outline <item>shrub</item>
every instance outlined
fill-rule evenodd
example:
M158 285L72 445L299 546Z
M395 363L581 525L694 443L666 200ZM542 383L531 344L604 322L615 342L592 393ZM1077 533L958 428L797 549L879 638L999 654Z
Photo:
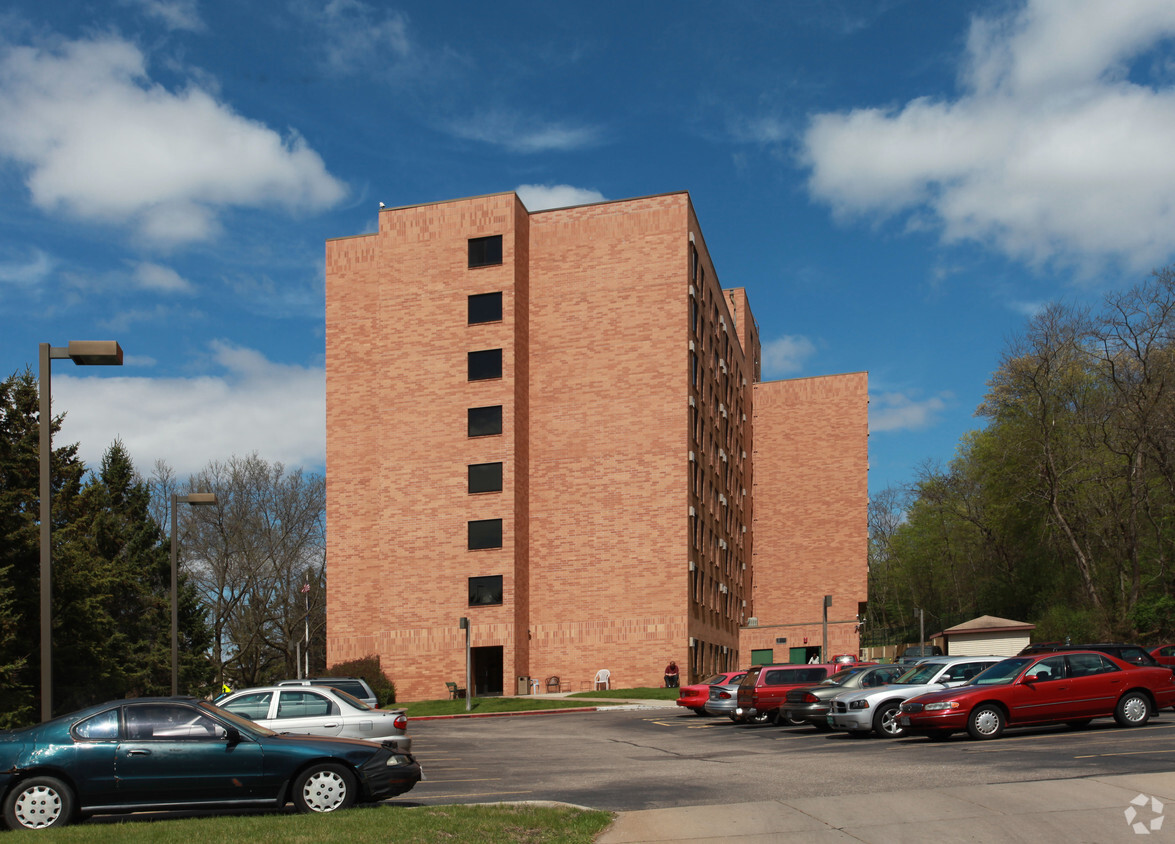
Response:
M327 676L356 677L366 680L375 694L377 701L377 705L381 707L395 703L396 697L395 685L383 672L380 666L380 657L376 655L369 655L365 657L335 664L327 669Z

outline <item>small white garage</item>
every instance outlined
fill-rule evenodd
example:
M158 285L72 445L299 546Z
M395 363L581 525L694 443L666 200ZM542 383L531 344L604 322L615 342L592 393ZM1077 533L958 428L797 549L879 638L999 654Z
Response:
M1029 644L1032 631L1036 628L1033 624L990 616L982 616L935 634L934 638L943 637L946 643L945 652L953 656L967 656L984 655L1013 656Z

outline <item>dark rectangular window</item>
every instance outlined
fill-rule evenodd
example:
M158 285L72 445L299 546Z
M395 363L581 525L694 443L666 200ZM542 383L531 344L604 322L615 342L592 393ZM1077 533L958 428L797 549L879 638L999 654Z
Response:
M503 263L502 242L502 234L488 237L472 238L468 240L468 264L470 268L493 265L499 265Z
M468 578L469 606L490 605L499 605L503 603L503 576L497 576L488 576L472 577Z
M475 324L502 321L502 291L491 293L468 295L468 324Z
M502 349L491 349L489 350L474 351L468 353L468 380L473 381L482 380L497 379L502 377Z
M502 548L502 519L490 519L486 520L476 520L468 522L468 550L474 550L497 548Z
M501 491L503 487L502 462L490 463L468 465L468 493L477 493Z
M503 429L502 416L502 405L468 408L468 437L474 437L496 435L500 435Z

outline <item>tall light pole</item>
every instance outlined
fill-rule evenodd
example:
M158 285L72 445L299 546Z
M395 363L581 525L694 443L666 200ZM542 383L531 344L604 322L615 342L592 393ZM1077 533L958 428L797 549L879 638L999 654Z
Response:
M40 637L41 663L41 721L48 721L52 716L52 694L51 527L51 360L69 358L79 365L123 365L123 351L116 341L70 341L66 347L54 347L47 343L39 344L39 391L40 557Z
M173 491L171 498L171 665L171 696L178 695L178 519L177 515L178 504L183 503L195 506L200 505L215 505L218 499L214 493L192 493L182 497Z

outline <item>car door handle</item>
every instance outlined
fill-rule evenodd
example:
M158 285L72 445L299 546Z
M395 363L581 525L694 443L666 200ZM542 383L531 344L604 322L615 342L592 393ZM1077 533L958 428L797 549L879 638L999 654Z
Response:
M147 749L129 749L127 756L143 756L150 755L151 751Z
M323 724L323 728L330 729L335 728L340 726L340 724L333 722L327 722Z

